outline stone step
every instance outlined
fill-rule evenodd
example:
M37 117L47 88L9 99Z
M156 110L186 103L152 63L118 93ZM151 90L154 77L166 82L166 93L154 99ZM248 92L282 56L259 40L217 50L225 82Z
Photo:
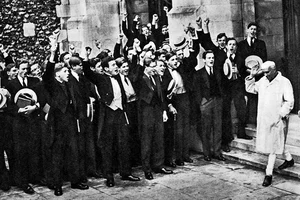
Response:
M297 130L293 130L289 129L289 130L286 143L288 145L295 146L299 146L300 148L300 131L299 131L300 129L296 131ZM255 138L256 138L256 129L252 127L246 127L246 134Z
M226 152L223 153L224 157L228 158L227 159L236 161L240 163L245 164L259 168L265 170L267 164L268 158L268 156L257 153L244 150L236 148L232 148L231 152L226 153ZM296 178L300 178L300 164L298 163L294 163L296 164L292 167L282 170L278 170L278 166L282 164L284 161L283 159L277 158L275 163L274 172L284 175L290 176Z
M236 148L244 150L255 153L257 153L255 150L255 142L256 138L252 139L254 140L249 140L239 139L235 138L231 143L230 146ZM293 156L295 162L300 163L300 146L298 143L299 146L295 146L289 145L287 143L286 147ZM276 157L283 159L285 158L281 155L279 155Z

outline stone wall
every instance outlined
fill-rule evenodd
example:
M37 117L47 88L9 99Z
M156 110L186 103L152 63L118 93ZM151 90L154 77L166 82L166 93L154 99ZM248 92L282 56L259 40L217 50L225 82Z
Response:
M31 62L44 60L45 56L45 49L48 43L48 37L54 30L60 26L59 20L56 16L55 8L56 4L60 4L60 0L2 0L0 4L1 13L0 16L0 42L6 46L11 46L11 55L17 59L29 57L31 60ZM26 37L24 35L23 28L23 24L30 23L28 22L35 24L34 36Z
M282 4L282 0L255 0L255 12L256 20L261 27L259 38L265 41L267 46L268 56L268 60L274 60L279 66L282 64L281 60L284 56L284 33Z

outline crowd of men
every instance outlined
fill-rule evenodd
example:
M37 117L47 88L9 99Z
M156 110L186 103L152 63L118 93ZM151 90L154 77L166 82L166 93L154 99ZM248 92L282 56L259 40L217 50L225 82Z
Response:
M258 82L261 77L252 70L250 74L245 65L245 59L251 55L259 56L263 61L267 60L266 44L257 38L258 24L250 23L247 28L248 32L246 39L238 43L235 38L228 38L224 32L217 36L217 46L212 42L209 31L209 19L202 20L199 16L196 20L197 28L190 27L185 31L197 36L191 38L188 43L186 37L179 37L172 49L168 42L168 24L161 24L157 15L153 15L152 24L139 27L139 17L135 16L132 28L127 28L127 16L124 15L122 30L127 39L126 45L122 45L122 36L117 42L113 52L107 49L102 50L95 58L90 58L91 48L87 47L82 57L71 48L69 52L59 53L58 48L58 32L54 32L50 39L50 54L42 67L25 59L16 64L2 44L0 49L5 60L5 67L1 77L1 90L2 98L7 98L5 106L0 104L0 184L2 190L7 191L12 186L18 186L26 193L31 194L35 192L30 183L48 186L58 196L63 194L62 185L65 180L71 182L71 188L83 190L89 189L87 177L106 178L107 187L114 187L114 173L119 172L122 180L129 181L140 181L140 178L132 174L132 167L141 165L146 179L153 179L153 173L172 174L175 167L194 162L189 155L191 126L196 124L198 133L202 141L204 160L209 161L213 159L225 161L221 151L230 152L229 144L234 139L231 117L232 101L237 113L238 123L237 138L249 140L253 139L245 133L249 104L252 97L245 91L245 79L249 74L248 80L254 80L254 74ZM197 57L200 51L200 45L206 50L202 56L204 65L201 69L195 70L198 64ZM233 70L230 76L226 76L223 69L226 62L230 62ZM291 166L291 155L283 168ZM290 105L282 117L286 117L293 105ZM4 151L8 159L9 169L5 165Z

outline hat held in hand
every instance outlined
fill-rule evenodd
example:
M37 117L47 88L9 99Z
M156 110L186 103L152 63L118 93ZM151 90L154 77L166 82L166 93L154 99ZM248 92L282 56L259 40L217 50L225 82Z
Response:
M178 36L180 37L175 38L174 43L174 45L173 43L175 49L178 50L185 48L188 44L188 43L187 39L183 36Z

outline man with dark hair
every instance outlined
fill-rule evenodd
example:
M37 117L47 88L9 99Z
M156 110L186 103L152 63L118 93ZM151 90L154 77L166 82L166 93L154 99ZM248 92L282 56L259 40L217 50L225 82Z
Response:
M137 92L139 101L138 104L139 120L139 124L141 139L141 147L142 167L145 174L145 178L149 180L153 179L152 171L159 173L167 174L171 174L174 172L163 167L164 161L164 127L163 123L168 119L166 111L166 104L164 95L161 86L159 79L155 74L156 62L147 56L144 60L144 74L139 77L137 87L138 85Z
M40 141L36 140L39 138L34 134L38 134L32 131L32 127L36 122L36 116L34 112L41 105L37 102L33 105L28 105L24 107L18 107L17 102L12 101L12 102L8 107L9 111L13 116L13 138L14 144L15 166L15 179L16 183L24 192L29 194L33 194L34 192L33 188L29 184L29 182L38 182L40 178L39 170L39 149ZM29 65L28 61L23 61L18 65L19 69L18 74L16 78L10 81L7 86L9 93L10 91L13 101L17 92L24 88L28 88L33 90L38 82L39 84L39 79L31 77L26 77L29 69Z
M113 57L107 57L102 60L102 65L104 70L104 74L97 74L90 70L90 67L88 61L88 55L87 53L83 63L83 69L86 77L97 86L101 98L100 100L104 107L105 116L102 118L103 122L98 122L104 125L103 126L102 131L98 139L100 143L103 162L103 168L104 174L107 180L105 184L109 187L113 187L115 185L113 173L113 158L114 146L117 145L121 179L124 180L135 181L139 181L140 177L136 177L131 174L130 155L129 143L128 126L129 125L127 113L127 105L126 94L120 77L118 68Z
M228 38L226 43L227 55L222 61L223 65L222 65L224 72L229 71L225 74L226 78L223 83L224 90L223 107L223 139L222 144L226 147L231 142L232 134L231 108L232 100L233 102L237 113L238 123L237 138L245 139L249 140L253 137L246 135L245 131L246 121L246 102L245 98L246 92L244 86L245 83L244 80L247 75L246 69L244 61L237 50L237 42L235 38Z
M257 23L253 22L252 22L248 24L247 29L247 35L246 39L243 40L238 43L238 51L240 52L241 56L244 61L248 56L255 55L261 58L263 62L267 60L267 51L265 42L262 40L258 39L258 31L259 27ZM257 110L257 106L258 100L257 94L253 94L247 93L248 100L247 105L247 113L248 121L251 123L256 123ZM258 80L262 77L262 75L254 77Z
M76 114L76 118L78 121L79 130L78 128L78 138L80 170L82 182L87 182L87 176L94 177L98 178L100 176L96 171L95 148L93 135L91 123L87 113L88 107L90 103L90 98L89 98L92 93L92 87L91 83L83 75L82 61L77 57L71 57L69 62L71 69L69 77L69 83L74 89L74 96L76 100L77 105Z
M221 75L219 70L217 70L214 64L214 55L213 51L209 50L203 53L204 67L197 71L194 76L194 91L197 108L201 115L201 123L197 125L201 127L201 137L203 148L204 160L211 161L212 157L222 161L226 160L221 153L222 129L222 98Z

